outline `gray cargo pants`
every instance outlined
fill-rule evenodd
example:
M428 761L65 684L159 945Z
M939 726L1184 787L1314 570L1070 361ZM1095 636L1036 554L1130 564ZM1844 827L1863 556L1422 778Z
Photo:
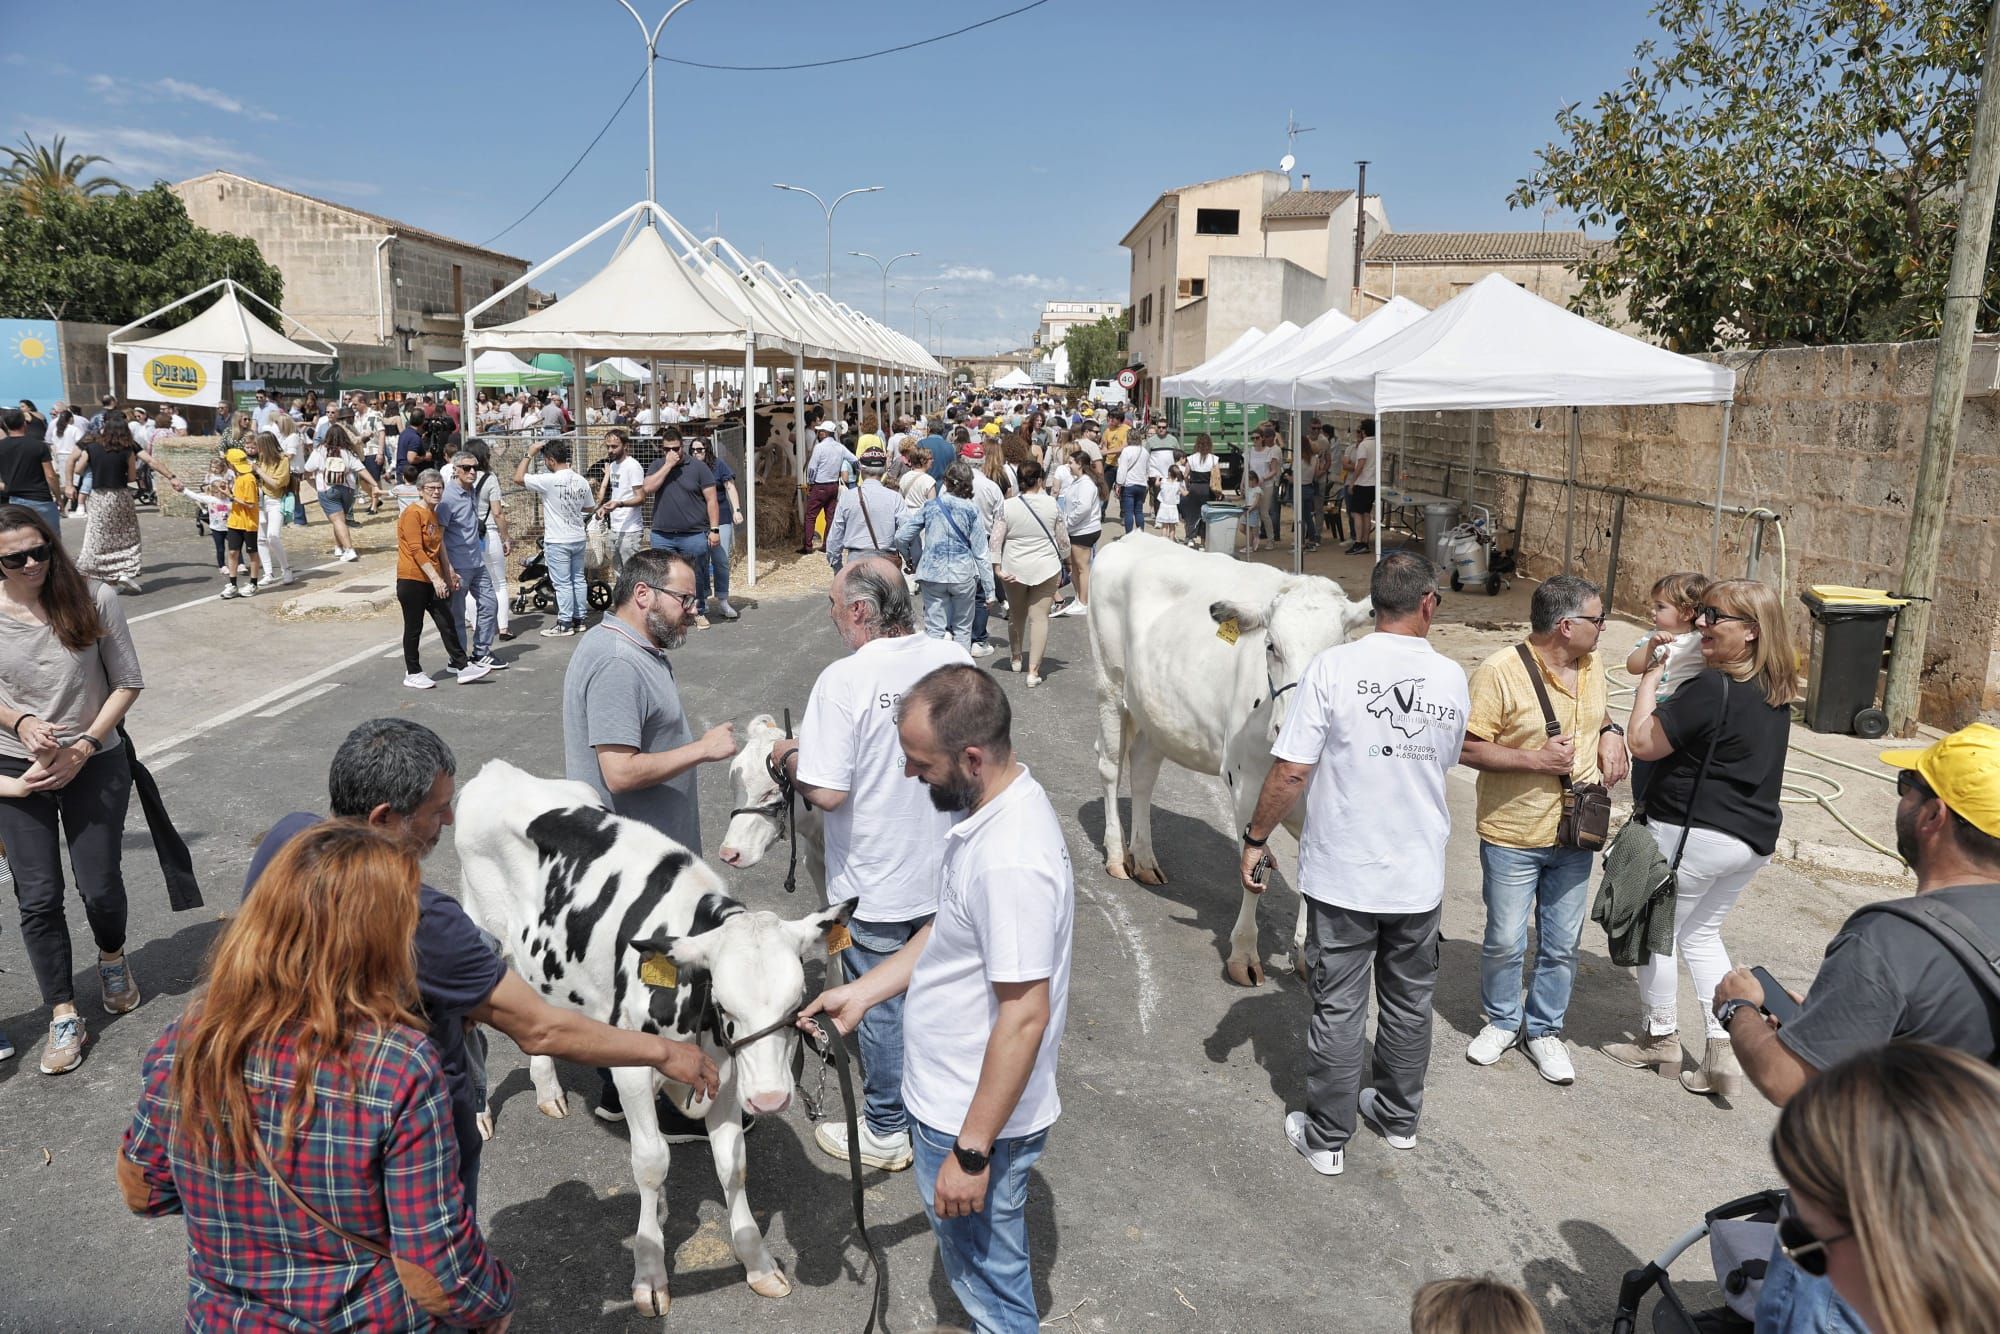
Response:
M1342 1150L1355 1131L1357 1095L1361 1087L1368 990L1371 972L1375 983L1378 1020L1371 1079L1389 1132L1413 1135L1420 1114L1433 1030L1433 996L1438 968L1441 908L1420 914L1381 915L1334 907L1310 900L1305 948L1312 1008L1308 1021L1307 1143L1314 1150Z

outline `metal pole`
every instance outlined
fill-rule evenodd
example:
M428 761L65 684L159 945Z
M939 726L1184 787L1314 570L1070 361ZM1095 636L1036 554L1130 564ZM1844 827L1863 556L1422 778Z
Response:
M1382 538L1384 499L1384 482L1381 451L1382 437L1380 418L1378 413L1375 447L1377 468L1377 484L1374 489L1372 533L1375 561L1379 563L1382 553ZM1399 455L1398 484L1402 485L1400 459Z
M1354 316L1360 308L1361 302L1359 294L1363 286L1366 215L1365 204L1366 194L1365 189L1367 160L1361 160L1357 162L1358 172L1357 189L1355 199L1357 214L1355 233L1349 315Z
M1562 573L1569 573L1574 553L1574 535L1576 512L1576 487L1580 449L1580 411L1574 405L1570 410L1569 435L1565 487L1566 504L1565 527L1565 553Z
M1615 501L1607 574L1602 594L1602 608L1606 611L1613 610L1617 583L1620 548L1622 541L1622 532L1627 496L1620 493Z
M1294 534L1292 546L1292 573L1303 573L1303 514L1304 510L1303 479L1306 469L1303 435L1297 429L1298 414L1296 410L1287 411L1287 428L1292 436L1292 451Z
M647 197L649 202L657 203L656 186L655 81L654 72L657 61L657 44L662 31L671 18L690 0L678 0L652 29L648 29L643 19L627 0L617 0L634 19L646 41L648 53L646 76L647 92ZM650 216L647 224L653 225Z
M756 343L754 334L746 337L745 347L744 439L741 470L744 480L744 506L746 513L738 519L744 526L748 586L754 589L757 582L757 531L754 384ZM719 432L711 435L711 456L720 460Z
M1724 403L1723 408L1723 418L1720 439L1720 447L1716 488L1716 498L1713 518L1709 570L1719 572L1722 516L1730 438L1733 403Z

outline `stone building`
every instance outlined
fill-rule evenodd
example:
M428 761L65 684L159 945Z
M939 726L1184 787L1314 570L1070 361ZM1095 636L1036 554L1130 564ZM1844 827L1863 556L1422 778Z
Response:
M1259 171L1188 185L1159 195L1120 242L1131 254L1131 361L1146 367L1142 396L1155 398L1160 377L1187 369L1223 349L1249 327L1271 328L1286 318L1302 324L1333 305L1345 305L1353 284L1353 256L1357 219L1365 217L1366 239L1388 232L1390 226L1378 195L1358 202L1352 190L1311 190L1309 175L1295 191L1287 173Z
M1364 255L1363 309L1349 312L1359 319L1398 294L1432 310L1495 271L1548 300L1565 307L1582 286L1574 265L1607 242L1588 239L1574 230L1545 232L1403 232L1382 234L1370 243ZM1611 327L1624 327L1612 319Z
M433 371L462 365L463 312L526 273L529 262L371 213L223 171L214 171L174 185L196 226L251 238L285 279L285 312L335 342L344 374L394 366ZM521 318L530 307L527 291L511 293L493 313L495 323Z

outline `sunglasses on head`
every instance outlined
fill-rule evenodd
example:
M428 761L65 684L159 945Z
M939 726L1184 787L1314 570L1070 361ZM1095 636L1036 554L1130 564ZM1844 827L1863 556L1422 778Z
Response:
M1845 1232L1823 1238L1815 1236L1795 1214L1788 1201L1777 1223L1778 1244L1782 1253L1803 1272L1816 1278L1825 1276L1828 1268L1827 1248L1834 1243L1851 1238L1853 1232Z
M42 564L49 562L52 556L52 547L50 543L44 542L24 550L0 556L0 567L15 570L21 569L31 562Z

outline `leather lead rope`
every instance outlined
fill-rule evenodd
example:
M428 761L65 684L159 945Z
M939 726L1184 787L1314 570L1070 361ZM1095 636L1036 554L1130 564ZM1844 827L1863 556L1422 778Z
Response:
M840 1087L847 1138L847 1153L850 1172L852 1207L858 1235L874 1269L874 1288L869 1318L863 1334L888 1331L886 1273L879 1250L869 1234L865 1220L864 1191L859 1145L859 1126L847 1047L837 1027L827 1015L812 1015L812 1020L820 1032L825 1046L830 1048Z
M785 808L789 847L788 867L784 887L788 894L796 892L798 855L797 848L797 831L798 817L794 801L793 784L789 778L781 778L781 786L786 798ZM784 711L784 727L786 740L794 738L790 711L787 707Z

